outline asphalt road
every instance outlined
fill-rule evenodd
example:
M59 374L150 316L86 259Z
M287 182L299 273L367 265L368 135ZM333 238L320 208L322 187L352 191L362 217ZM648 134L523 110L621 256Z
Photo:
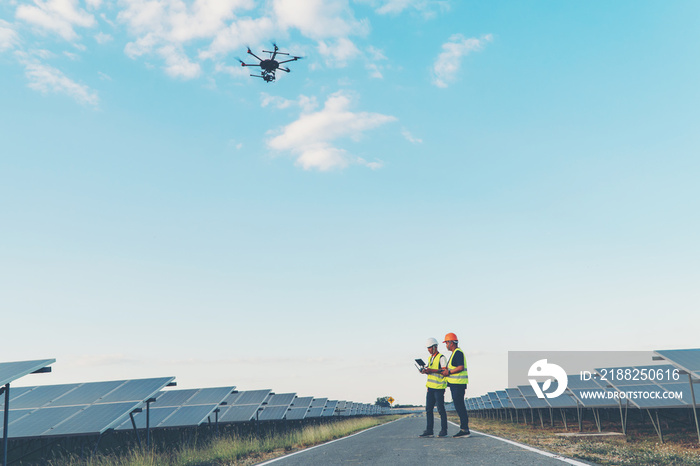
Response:
M470 438L419 438L418 435L425 429L425 416L411 416L361 432L357 434L281 457L261 464L274 464L274 466L306 466L312 464L334 465L338 464L383 465L419 465L434 464L442 466L457 465L511 465L526 466L578 464L587 464L581 462L550 457L491 437L473 432ZM450 425L449 430L450 436L458 431L458 427Z

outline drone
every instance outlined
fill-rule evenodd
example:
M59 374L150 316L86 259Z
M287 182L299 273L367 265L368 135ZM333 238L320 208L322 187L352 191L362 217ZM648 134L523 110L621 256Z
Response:
M261 70L260 74L252 74L250 76L262 78L266 83L274 82L276 78L275 73L278 69L289 73L291 70L280 65L284 63L295 61L304 57L297 56L293 56L288 53L280 52L278 46L273 43L274 50L272 51L263 50L264 53L269 53L270 57L266 59L262 59L253 53L249 47L246 52L259 60L259 64L248 64L239 59L238 59L243 67L252 66L259 66ZM278 55L282 55L289 56L289 59L281 61L276 60Z

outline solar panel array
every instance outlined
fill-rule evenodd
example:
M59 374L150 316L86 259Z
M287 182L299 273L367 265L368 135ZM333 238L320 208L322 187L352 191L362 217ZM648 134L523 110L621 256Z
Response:
M583 378L581 373L568 375L567 389L559 396L552 398L539 398L531 385L523 385L467 399L466 404L468 410L486 413L501 413L526 410L540 412L541 420L541 410L560 409L566 426L565 409L575 409L579 418L579 427L581 420L579 412L583 409L593 409L595 421L600 431L600 416L597 410L613 408L620 412L621 422L624 432L626 427L626 415L622 412L630 407L648 412L652 423L663 442L661 427L658 418L658 409L691 409L697 425L699 425L696 407L700 406L700 349L682 349L678 350L654 350L654 360L665 360L667 364L594 368L595 376ZM557 391L557 382L553 381L547 391L548 394ZM657 412L656 421L651 414L652 410ZM639 374L652 374L641 378ZM697 434L700 441L700 426Z
M149 427L156 428L198 426L210 420L215 411L235 389L235 387L220 387L218 388L186 389L162 391L155 396L155 400L149 407L148 412L144 411L134 414L134 421L137 428L146 428L148 414ZM116 430L126 430L134 428L131 419L126 419Z
M28 438L101 434L121 423L133 411L141 407L145 401L152 397L172 381L174 377L155 378L42 386L14 388L10 390L8 438Z
M174 377L166 377L21 387L10 386L14 381L29 374L50 371L48 366L56 359L36 360L0 363L0 390L6 390L9 401L5 407L5 393L0 398L0 416L6 411L8 420L7 433L0 421L0 435L13 440L75 436L99 436L111 430L120 431L149 428L154 429L192 427L210 423L232 423L254 421L275 421L337 416L384 414L388 410L369 405L342 401L332 400L325 398L299 397L294 393L275 394L270 389L237 391L235 386L192 389L166 389L174 383Z

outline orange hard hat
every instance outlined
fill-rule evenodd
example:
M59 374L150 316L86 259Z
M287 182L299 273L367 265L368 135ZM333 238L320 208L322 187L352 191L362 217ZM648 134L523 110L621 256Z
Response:
M442 342L445 343L448 341L458 341L458 339L455 333L447 333L445 336L445 341Z

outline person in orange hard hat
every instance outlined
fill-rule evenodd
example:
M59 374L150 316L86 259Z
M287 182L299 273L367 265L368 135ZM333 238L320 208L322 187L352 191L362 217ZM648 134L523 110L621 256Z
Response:
M431 356L428 364L421 369L421 373L427 374L426 413L427 424L425 430L419 437L433 437L434 419L434 408L437 407L441 422L441 429L437 437L446 437L448 432L447 429L448 425L447 416L444 404L444 395L447 384L441 374L442 369L447 366L447 358L438 352L438 341L434 338L429 338L426 342L427 349Z
M446 366L441 373L445 378L451 393L454 405L460 419L460 431L452 437L470 437L468 413L465 404L465 395L468 382L468 375L465 355L462 350L458 347L458 339L455 333L447 333L444 342L451 353Z

